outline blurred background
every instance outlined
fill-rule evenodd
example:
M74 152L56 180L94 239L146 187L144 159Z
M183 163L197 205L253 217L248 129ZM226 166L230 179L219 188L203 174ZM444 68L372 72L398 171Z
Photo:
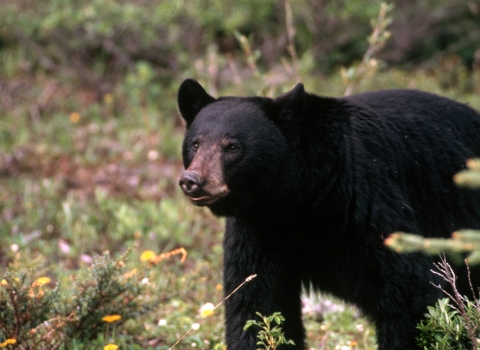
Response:
M221 301L222 222L205 210L190 206L176 187L182 168L180 151L184 128L176 108L176 91L184 78L197 78L212 95L252 95L277 96L302 80L308 91L323 95L334 96L387 88L414 88L440 94L480 108L480 2L472 0L396 0L385 6L375 0L94 0L7 0L1 2L0 19L0 242L0 279L20 275L26 294L35 278L50 276L49 290L56 290L66 309L39 310L36 323L11 322L16 312L0 314L0 343L14 334L20 347L60 344L68 348L89 349L111 340L128 349L168 349L197 319L201 304ZM322 297L318 300L305 299L305 314L311 349L374 349L373 330L352 308ZM66 288L97 283L97 275L88 273L105 251L131 270L138 269L138 281L124 288L143 287L127 299L114 297L99 303L83 316L75 313L77 291ZM177 347L209 349L223 344L223 323L220 309L201 329ZM99 320L86 332L75 330L78 324L93 324L85 315L98 318L110 312L122 315L115 337L105 335L109 328ZM185 263L176 255L145 265L140 256L148 249L158 255L181 247L189 253ZM68 316L77 318L52 336L45 321ZM26 301L32 313L37 309Z

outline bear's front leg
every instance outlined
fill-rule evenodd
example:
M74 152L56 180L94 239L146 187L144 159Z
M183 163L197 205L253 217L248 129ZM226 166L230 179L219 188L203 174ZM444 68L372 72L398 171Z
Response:
M224 244L224 288L226 297L249 276L254 274L258 276L244 285L225 301L226 342L229 350L257 350L257 341L258 327L254 326L245 331L243 329L247 321L253 319L260 320L255 312L260 312L263 316L268 316L275 312L280 312L286 318L282 326L286 339L295 341L295 346L282 346L277 349L305 349L305 336L301 316L301 284L300 271L296 269L296 259L291 250L263 239L257 228L241 223L237 219L228 218Z

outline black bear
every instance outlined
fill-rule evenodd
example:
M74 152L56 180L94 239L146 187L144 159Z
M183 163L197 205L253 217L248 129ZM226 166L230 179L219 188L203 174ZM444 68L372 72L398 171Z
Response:
M421 253L398 254L384 246L384 240L391 232L404 231L430 237L449 237L454 230L465 228L480 228L480 192L458 188L452 180L453 175L464 168L467 159L480 156L480 115L468 106L428 93L412 90L386 90L339 98L325 98L306 92L300 83L289 92L275 99L260 97L211 97L197 81L188 79L181 84L178 94L178 106L187 128L182 151L185 170L178 183L193 204L209 207L215 215L226 217L226 230L224 238L224 287L226 295L252 274L259 276L226 300L226 339L228 350L255 350L257 341L255 327L242 331L246 321L255 318L255 311L268 315L279 310L286 319L283 327L286 338L296 343L282 348L306 349L305 332L302 324L301 305L302 287L331 294L356 305L376 326L379 350L416 349L416 325L426 312L426 306L434 304L444 294L430 283L445 285L443 280L431 272L435 258ZM470 293L464 272L458 280L461 293Z

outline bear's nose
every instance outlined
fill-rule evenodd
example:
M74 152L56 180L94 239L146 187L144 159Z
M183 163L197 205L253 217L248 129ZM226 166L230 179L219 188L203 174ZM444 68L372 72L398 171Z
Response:
M203 185L204 184L204 180L197 172L189 171L185 171L182 175L179 181L179 184L184 192L189 195L195 194Z

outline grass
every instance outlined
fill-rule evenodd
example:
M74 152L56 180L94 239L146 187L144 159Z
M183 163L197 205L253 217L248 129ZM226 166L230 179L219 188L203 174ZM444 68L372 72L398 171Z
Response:
M7 81L1 101L7 108L0 110L0 236L0 264L3 277L10 272L26 274L25 282L47 275L52 281L45 288L67 290L74 281L89 281L92 265L107 252L123 272L138 270L137 285L143 288L140 299L145 308L142 312L129 314L120 309L110 311L123 315L112 338L113 326L103 324L102 332L95 333L95 337L76 339L69 345L74 349L92 349L113 341L124 349L167 349L200 319L199 308L207 302L216 304L222 300L222 220L212 216L208 210L193 207L183 197L176 183L182 168L180 156L183 128L176 111L176 89L181 79L169 85L155 84L148 64L140 64L108 93L98 97L97 92L80 87L62 77L2 72ZM374 349L374 331L367 321L359 317L357 309L323 298L314 300L311 308L304 313L310 348L315 349ZM386 88L415 88L441 94L470 104L480 110L479 88L479 72L454 72L446 63L434 70L411 73L395 70L379 73L360 82L356 92ZM280 94L295 82L293 76L281 77L278 84L265 89L279 67L245 79L239 84L230 83L222 87L220 94ZM175 348L182 349L192 348L208 349L223 341L223 317L219 309L214 314L203 321L198 331L192 332ZM342 95L345 89L339 73L328 77L300 71L300 75L308 90L327 95ZM144 264L140 258L143 251L151 250L158 254L170 251L183 246L188 252L188 259L182 264L177 255L153 265ZM191 75L207 84L212 81L199 63L199 69ZM227 69L227 60L218 60L218 70ZM300 67L309 57L299 57ZM452 74L455 83L447 81ZM206 65L211 55L203 59ZM121 258L128 251L128 256Z

